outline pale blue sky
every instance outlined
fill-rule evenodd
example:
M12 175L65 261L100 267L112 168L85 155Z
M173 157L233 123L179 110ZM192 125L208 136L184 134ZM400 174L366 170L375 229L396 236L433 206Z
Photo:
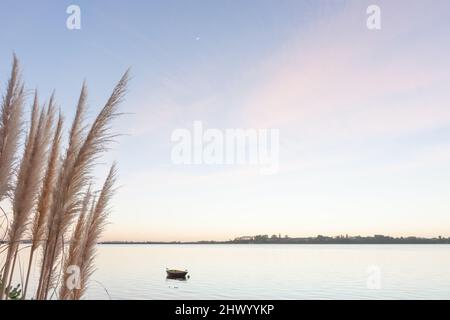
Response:
M172 240L226 239L241 235L264 233L280 233L295 236L381 233L395 235L450 236L450 24L450 1L282 1L278 0L212 1L12 1L2 0L0 14L0 81L5 84L13 50L20 56L28 89L38 88L44 97L55 88L58 101L68 116L72 115L82 80L87 79L92 116L99 109L123 71L131 65L133 78L122 111L132 113L116 121L116 131L126 134L105 158L105 164L118 159L121 187L113 202L114 207L105 239ZM265 177L251 167L174 166L170 161L171 133L175 128L191 128L195 119L212 128L276 128L280 130L280 172L275 175ZM369 32L366 27L366 8L370 3L381 6L382 30ZM66 28L66 7L71 4L80 5L82 30L71 31ZM98 175L102 178L106 167L99 166Z

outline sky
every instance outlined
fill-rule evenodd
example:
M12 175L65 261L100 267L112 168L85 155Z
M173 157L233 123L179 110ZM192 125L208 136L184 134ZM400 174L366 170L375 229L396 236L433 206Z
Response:
M394 236L450 236L450 26L450 2L443 0L349 1L251 0L235 1L183 0L123 1L0 0L0 89L6 83L13 51L20 58L27 89L38 89L44 100L54 89L58 103L70 120L73 115L82 82L87 81L91 119L100 109L123 72L131 66L132 79L127 97L121 107L124 114L114 124L114 132L122 134L96 168L95 175L102 180L111 161L118 160L119 185L103 240L165 241L224 240L244 235L277 234L295 236L388 234ZM201 121L205 127L223 130L230 128L279 129L279 171L271 175L263 175L252 165L176 165L171 158L171 134L178 128L192 129L194 121ZM80 6L81 30L71 30L66 27L67 7L73 4ZM369 30L366 25L368 6L374 4L381 8L381 30Z

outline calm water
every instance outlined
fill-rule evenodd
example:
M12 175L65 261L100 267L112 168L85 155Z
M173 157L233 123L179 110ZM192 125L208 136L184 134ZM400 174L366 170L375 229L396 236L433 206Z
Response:
M450 245L445 245L100 245L98 250L97 269L86 298L94 299L295 299L450 299ZM188 268L191 277L187 281L166 280L165 267ZM368 278L375 282L379 273L381 289L368 289Z
M94 277L99 283L93 283L88 298L109 299L99 282L106 287L112 299L316 299L368 299L396 298L407 299L450 299L450 246L446 245L103 245L99 247L98 269ZM187 281L167 280L165 274L165 267L174 267L187 268L192 276ZM376 281L378 273L381 280L381 289L368 289L368 279L371 275L371 281Z

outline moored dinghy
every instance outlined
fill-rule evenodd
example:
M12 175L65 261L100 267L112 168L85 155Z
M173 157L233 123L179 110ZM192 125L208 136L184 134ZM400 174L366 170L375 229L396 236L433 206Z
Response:
M187 270L181 271L183 270L171 269L166 268L167 276L169 278L178 279L182 279L186 278L186 276L188 272Z

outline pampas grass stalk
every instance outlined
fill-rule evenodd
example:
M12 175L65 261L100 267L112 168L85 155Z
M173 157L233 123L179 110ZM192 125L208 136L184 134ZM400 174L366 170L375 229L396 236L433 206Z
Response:
M83 188L89 183L90 173L95 162L103 151L107 150L107 145L114 137L110 132L110 123L117 115L117 109L125 94L128 81L128 70L116 86L107 102L95 120L75 157L73 162L67 158L64 164L59 178L52 210L55 214L54 227L50 235L47 243L51 244L47 262L43 267L45 270L45 276L43 284L39 293L39 298L46 299L50 287L54 285L54 280L52 272L57 263L62 250L62 244L59 240L63 238L74 217L80 208L80 194Z
M18 174L14 193L13 208L13 220L9 230L8 241L9 245L6 259L5 268L2 278L5 282L9 278L6 294L8 297L8 290L14 271L17 251L21 240L27 229L29 223L29 219L36 201L39 190L42 173L46 159L50 134L52 126L53 114L53 110L47 111L43 108L39 111L37 92L35 96L31 121L31 127L28 136Z
M64 171L73 166L73 163L82 142L83 128L83 120L85 115L86 109L87 90L86 83L83 83L78 102L74 119L71 128L69 138L69 142L65 157L55 180L55 188L63 186L63 180L65 177L63 175ZM56 189L52 197L52 203L45 203L49 206L48 219L46 229L47 240L44 244L44 252L41 265L41 270L36 297L40 299L42 295L43 288L47 287L47 280L52 271L48 261L49 252L52 252L52 248L57 245L55 243L59 239L51 236L57 233L57 220L59 217L60 212L53 208L54 203L58 200L57 196L61 194L61 190Z
M85 231L83 246L80 251L79 268L80 266L80 289L75 289L74 292L73 299L78 300L86 293L88 279L94 271L94 260L96 251L95 248L98 241L104 228L109 211L109 204L114 192L114 186L117 173L116 166L114 163L111 167L97 200L93 206L87 221L87 227Z
M46 229L48 218L49 209L53 200L54 185L58 167L59 153L61 141L63 122L63 118L60 112L52 142L51 151L48 160L45 176L39 197L38 204L32 225L31 237L32 242L30 250L30 253L23 294L23 298L26 297L31 269L35 251L39 248L47 235ZM53 106L53 95L49 104L49 111Z
M73 293L68 286L69 275L67 272L70 266L79 266L80 262L80 256L82 244L83 243L84 231L87 226L86 219L89 209L89 205L92 194L89 187L84 198L81 211L79 215L77 223L75 228L73 231L72 237L66 259L65 260L63 271L65 271L62 284L60 288L59 297L60 300L68 300ZM93 203L96 201L94 199Z
M21 131L23 108L25 98L24 87L20 77L19 64L17 57L14 54L13 59L11 74L7 85L6 92L3 97L1 105L0 124L0 202L11 195L14 188L12 182L13 175L16 163L16 157ZM4 296L6 280L2 276L6 267L4 264L0 271L0 301ZM7 222L6 229L7 231L9 222L3 208L1 208ZM1 253L5 249L1 249Z
M17 58L14 54L12 69L5 94L1 105L0 126L0 201L10 194L13 189L11 182L14 170L15 159L20 137L23 111L23 106L25 98L24 87L20 78L19 63Z

